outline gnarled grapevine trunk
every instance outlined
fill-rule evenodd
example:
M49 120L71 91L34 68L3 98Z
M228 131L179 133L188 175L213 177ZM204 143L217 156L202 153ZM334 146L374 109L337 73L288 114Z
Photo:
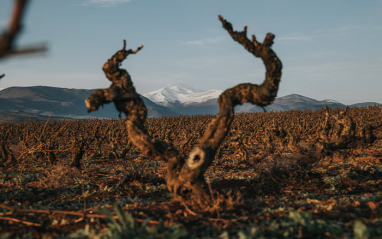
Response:
M256 57L260 57L266 66L266 74L264 82L260 85L248 83L238 85L225 91L219 96L218 103L220 110L216 117L209 123L200 145L192 150L188 158L183 158L174 147L166 143L154 139L149 135L144 127L147 111L145 105L133 86L130 76L126 70L118 68L120 64L128 55L137 53L143 46L134 51L125 49L125 41L123 48L115 54L102 66L106 76L112 83L109 88L95 91L85 102L89 112L96 110L103 104L114 102L117 110L126 114L126 124L130 141L148 157L167 162L167 186L174 199L182 201L191 206L205 208L211 205L211 197L207 190L204 173L211 164L219 146L227 134L234 117L234 106L248 102L260 106L270 105L276 97L281 76L282 63L271 48L275 35L268 33L263 43L259 43L253 35L250 41L246 35L246 26L242 32L235 32L230 23L219 16L219 19L232 38L243 46Z

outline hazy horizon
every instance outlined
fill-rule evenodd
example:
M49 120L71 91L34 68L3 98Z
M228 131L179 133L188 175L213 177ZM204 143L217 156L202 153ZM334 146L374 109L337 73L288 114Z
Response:
M278 94L276 98L281 98L293 95L297 95L319 101L327 101L334 102L346 105L350 105L364 103L375 103L382 104L382 102L368 101L356 102L352 104L346 104L337 100L338 99L331 98L327 98L323 99L319 98L314 98L307 95L305 95L294 93L289 93L291 94L284 95L280 95ZM169 88L176 86L180 86L189 87L193 89L198 92L195 94L201 93L205 93L208 91L212 91L217 89L215 89L201 90L183 83L179 83L172 86L163 87L153 91L140 93L138 94L144 95L158 91L162 89ZM46 87L42 85L36 85L34 86L12 86L5 88L0 88L0 92L1 91L8 88L15 87ZM80 88L60 87L56 87L58 88L68 89L83 90L96 90L96 88L90 89ZM48 87L54 87L56 86L45 86ZM153 102L157 103L154 101L153 101Z

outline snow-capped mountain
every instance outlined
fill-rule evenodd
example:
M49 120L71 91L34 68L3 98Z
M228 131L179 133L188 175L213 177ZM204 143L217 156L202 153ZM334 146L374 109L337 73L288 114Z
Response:
M331 99L324 99L326 100L322 100L322 102L325 102L329 104L333 103L334 104L343 104L335 100Z
M203 103L213 99L217 99L222 92L221 90L216 90L200 91L188 86L184 85L179 85L175 86L163 88L158 90L144 94L142 95L155 103L167 107L172 107L180 105L186 107L191 105Z

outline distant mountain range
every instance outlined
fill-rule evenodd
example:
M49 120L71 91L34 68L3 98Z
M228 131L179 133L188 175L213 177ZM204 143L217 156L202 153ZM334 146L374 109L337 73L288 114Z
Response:
M0 90L0 122L17 122L29 120L46 120L50 115L55 119L85 119L97 117L100 118L118 118L118 113L113 104L106 105L95 112L88 114L85 106L84 101L94 90L60 88L44 86L35 86L33 87L12 87ZM164 88L142 95L143 100L148 110L148 117L205 114L214 114L218 113L217 98L223 92L219 90L199 91L187 86L180 85ZM265 107L267 111L281 111L295 109L305 110L306 109L315 110L323 108L326 104L332 108L339 108L347 106L334 100L326 100L320 101L296 94L277 98L272 105ZM248 104L235 107L235 112L258 112L263 111L263 108ZM382 105L374 102L368 102L351 105L351 107L361 107L371 105Z
M219 90L200 91L184 85L179 85L160 89L143 95L145 97L157 104L168 108L177 114L189 115L198 114L216 114L219 110L217 104L217 99L223 91ZM296 94L292 94L282 97L277 97L273 104L265 107L266 111L283 111L295 109L302 110L317 110L323 108L326 104L331 108L341 108L346 107L346 105L334 100L329 99L320 101ZM263 112L263 108L248 103L235 107L235 112L239 113L244 112ZM350 105L352 107L362 107L372 105L382 105L374 102L366 102Z

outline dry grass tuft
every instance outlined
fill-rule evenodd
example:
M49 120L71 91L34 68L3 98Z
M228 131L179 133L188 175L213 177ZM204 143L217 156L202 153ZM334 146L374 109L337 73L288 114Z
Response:
M62 163L56 163L58 164L48 166L48 167L45 171L46 176L41 179L40 183L42 187L51 188L58 188L65 187L69 185L73 185L76 182L81 180L81 172L78 170Z

